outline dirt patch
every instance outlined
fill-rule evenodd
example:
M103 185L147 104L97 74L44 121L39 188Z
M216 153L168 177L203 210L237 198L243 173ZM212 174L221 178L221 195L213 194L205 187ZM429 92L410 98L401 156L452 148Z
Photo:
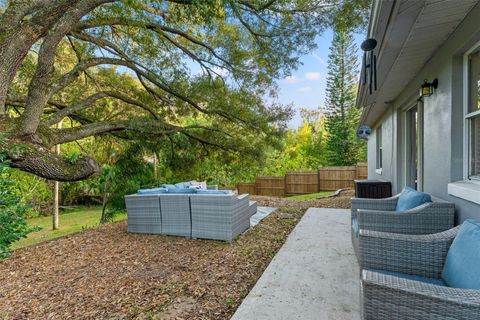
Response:
M308 207L326 207L349 208L353 191L345 191L337 197L303 201L295 201L271 197L253 197L260 205L280 208L254 228L231 243L155 235L128 234L126 221L91 229L87 231L16 251L11 258L0 262L0 319L164 319L229 319L242 300L253 286L295 225Z
M183 297L176 299L176 301L168 306L165 310L153 316L153 319L164 320L174 320L185 319L180 316L183 314L188 314L195 306L196 301L194 298L186 296L188 297Z

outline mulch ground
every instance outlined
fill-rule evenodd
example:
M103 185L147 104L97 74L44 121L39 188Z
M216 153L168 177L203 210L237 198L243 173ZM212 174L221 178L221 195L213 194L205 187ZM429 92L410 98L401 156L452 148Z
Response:
M349 208L352 191L345 191L336 197L304 201L297 201L268 197L254 197L260 205L280 208L254 228L231 243L154 235L128 234L126 221L102 226L38 245L18 250L8 259L0 262L0 319L229 319L293 229L308 207L326 207Z

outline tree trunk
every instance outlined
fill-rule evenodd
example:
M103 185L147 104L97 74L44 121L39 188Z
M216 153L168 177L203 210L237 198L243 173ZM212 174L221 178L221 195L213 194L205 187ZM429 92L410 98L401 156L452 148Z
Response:
M156 152L154 152L153 159L153 164L154 176L155 182L158 178L158 158Z
M60 184L58 181L54 181L54 199L53 208L52 225L52 229L56 231L59 227L59 213L60 193Z
M103 224L107 222L107 217L106 210L109 198L108 189L108 177L106 177L106 179L104 183L103 193L102 202L102 207L101 224Z
M60 193L60 182L58 181L54 181L54 199L53 210L52 225L52 229L56 231L59 227L59 215ZM55 152L59 157L60 155L61 149L61 145L59 144L55 146ZM62 122L61 120L58 124L58 129L62 129Z

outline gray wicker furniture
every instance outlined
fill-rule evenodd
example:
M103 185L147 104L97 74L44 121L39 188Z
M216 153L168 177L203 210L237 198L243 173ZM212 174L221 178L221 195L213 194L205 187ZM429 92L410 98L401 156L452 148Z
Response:
M128 223L128 232L139 233L149 233L153 234L162 232L162 221L160 213L160 204L158 195L130 195L125 197L126 205L128 213L127 221Z
M191 223L190 202L188 194L163 194L159 197L160 207L160 211L162 222L161 234L170 235L189 237L191 236Z
M249 201L249 210L250 214L249 212L250 217L254 215L255 213L256 215L257 209L257 202L255 201Z
M191 236L194 238L202 238L231 241L238 235L250 227L250 222L251 212L249 206L249 198L247 193L239 196L232 194L226 195L197 195L195 194L190 196L192 227L192 232Z
M137 194L125 196L128 218L128 232L160 234L230 241L250 227L250 218L256 211L256 202L250 203L248 194L238 196L234 193L224 194L185 194L162 193L158 194Z
M406 211L401 212L395 211L399 194L392 197L383 199L356 198L352 198L351 205L352 205L351 214L352 229L351 236L354 249L358 258L358 244L359 240L358 235L359 230L367 230L396 233L405 234L428 234L440 232L450 229L454 226L455 216L455 209L454 204L432 196L432 201Z
M458 227L439 233L427 235L415 235L397 234L366 230L360 230L359 251L363 265L361 284L362 292L362 312L364 320L389 319L407 320L414 319L451 320L455 319L464 320L480 319L480 290L472 290L453 288L435 284L441 276L448 250L459 229ZM426 281L419 281L411 279L412 276L430 278ZM403 273L406 277L389 274L389 272Z

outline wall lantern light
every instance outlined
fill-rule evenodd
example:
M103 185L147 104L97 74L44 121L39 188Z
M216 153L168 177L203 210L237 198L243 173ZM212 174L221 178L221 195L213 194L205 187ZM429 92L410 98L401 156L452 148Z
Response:
M424 97L428 97L432 95L434 91L438 86L438 80L436 77L430 84L426 78L421 86L421 96Z

